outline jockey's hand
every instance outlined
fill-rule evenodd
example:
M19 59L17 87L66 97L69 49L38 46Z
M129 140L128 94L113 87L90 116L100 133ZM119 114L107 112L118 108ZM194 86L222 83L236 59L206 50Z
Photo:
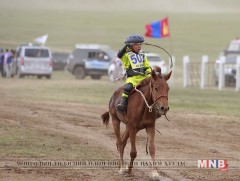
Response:
M145 73L148 77L151 76L152 68L150 67L148 67L145 72Z
M130 52L131 50L130 45L127 44L126 52Z

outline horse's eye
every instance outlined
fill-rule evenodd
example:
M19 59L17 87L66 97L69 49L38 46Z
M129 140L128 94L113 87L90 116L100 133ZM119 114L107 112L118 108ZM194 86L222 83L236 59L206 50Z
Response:
M158 89L159 88L155 87L155 91L158 91Z

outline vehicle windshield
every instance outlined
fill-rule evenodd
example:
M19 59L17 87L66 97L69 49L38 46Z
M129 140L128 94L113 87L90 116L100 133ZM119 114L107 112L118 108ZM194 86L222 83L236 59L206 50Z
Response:
M234 40L236 41L233 41L229 44L228 49L228 51L233 51L240 52L240 41Z
M117 56L115 51L111 50L107 50L106 52L110 58L111 59L115 58Z
M226 56L226 62L225 60L226 64L236 64L237 60L237 55L230 55L230 54Z
M49 53L48 49L37 49L29 48L31 49L26 49L25 52L25 56L28 57L43 57L41 58L49 57Z
M147 56L148 60L152 62L161 62L162 60L160 57L156 56Z

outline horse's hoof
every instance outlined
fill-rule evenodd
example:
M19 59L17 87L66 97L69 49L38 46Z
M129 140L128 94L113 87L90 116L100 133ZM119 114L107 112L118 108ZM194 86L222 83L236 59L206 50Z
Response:
M122 166L119 171L119 175L126 175L127 173L127 172L126 168L122 168Z
M158 170L154 170L154 172L153 170L150 176L150 179L153 181L160 181L160 177L158 172L156 171Z

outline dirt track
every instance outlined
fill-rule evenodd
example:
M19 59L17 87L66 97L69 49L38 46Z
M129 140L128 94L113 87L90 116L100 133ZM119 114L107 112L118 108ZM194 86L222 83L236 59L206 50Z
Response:
M162 135L156 133L156 159L169 159L194 162L200 159L223 159L237 161L240 166L240 143L239 145L240 137L240 118L210 114L204 114L181 112L170 111L168 116L171 121L170 123L164 118L157 120L157 127ZM10 124L19 124L29 129L35 127L50 133L59 132L63 134L71 134L76 139L83 140L94 147L103 149L117 158L118 156L115 145L115 139L111 125L107 130L103 125L100 116L106 110L106 106L102 106L92 107L88 105L70 103L42 102L34 102L22 100L17 100L1 95L0 115L1 121L5 121ZM130 177L119 176L117 169L60 169L30 169L8 168L0 170L0 180L19 180L75 180L103 181L128 180L148 180L148 175L150 170L137 169L133 170L133 175ZM228 172L222 172L216 169L198 169L193 167L188 169L158 169L162 180L240 180L240 169L229 169ZM138 133L137 141L138 159L149 158L150 156L146 156L145 147L146 135L144 130ZM37 119L27 123L25 118L29 118L33 116ZM129 152L129 146L128 144L125 153L125 158L128 158ZM1 159L7 159L2 157Z

